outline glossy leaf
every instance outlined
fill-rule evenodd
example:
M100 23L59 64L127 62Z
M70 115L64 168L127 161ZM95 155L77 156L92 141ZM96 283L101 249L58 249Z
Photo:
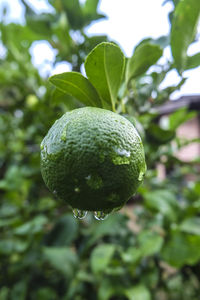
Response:
M156 39L150 38L146 38L141 41L135 48L135 50L142 45L147 44L154 44L160 46L162 48L164 48L169 45L170 41L170 40L169 36L162 36Z
M200 217L191 217L186 219L181 223L180 228L181 231L193 234L200 235Z
M33 297L33 298L43 300L58 299L57 296L57 294L53 288L49 287L44 287L34 290Z
M156 102L161 101L162 97L166 99L167 102L170 98L170 95L175 91L181 90L180 89L185 82L186 82L187 78L182 78L178 84L176 85L169 86L166 88L162 90L161 89L160 95L160 99L159 100L159 97L155 100L158 101Z
M184 70L187 65L187 50L190 44L195 37L198 22L200 14L200 0L183 0L178 3L175 10L172 22L171 33L171 48L173 57L177 68L180 73Z
M182 124L192 119L196 116L196 112L194 111L188 112L188 109L185 107L182 108L172 113L169 117L169 128L170 130L174 130L176 129Z
M144 231L140 233L138 237L138 241L140 246L140 251L142 256L146 256L153 255L159 252L160 251L163 244L163 238L158 234L154 232L150 231Z
M114 111L119 88L121 83L124 70L125 59L123 54L119 47L111 43L101 43L94 48L90 53L87 58L85 64L85 68L87 76L97 90L103 102L104 108L113 109Z
M16 216L18 214L19 208L16 206L7 204L3 204L1 207L0 212L0 217L1 219L5 217L7 220L7 218Z
M163 249L162 254L162 259L163 259L169 264L175 267L179 268L186 264L190 265L194 265L200 258L200 250L199 252L200 244L200 237L195 235L191 235L183 233L180 233L175 231L171 236L167 243Z
M89 80L79 73L77 72L67 72L65 73L64 73L52 76L49 80L53 84L60 90L74 97L80 101L81 102L88 106L92 106L101 107L101 101L96 90Z
M102 238L109 235L118 236L122 235L123 234L123 230L121 230L125 225L127 220L125 216L120 214L110 214L109 217L102 222L97 223L90 229L89 234L88 247L92 245L97 241Z
M142 285L134 285L134 287L132 287L126 290L125 293L126 297L130 300L151 300L151 295L149 291L146 286Z
M75 240L78 234L78 224L76 219L70 214L68 214L58 219L58 220L55 224L55 225L46 237L45 240L45 244L49 246L67 246Z
M200 66L200 53L198 53L192 56L188 56L187 58L187 62L186 65L185 70L192 69L196 68Z
M62 4L67 15L68 21L69 22L72 29L76 30L82 28L83 24L83 16L81 8L79 1L80 0L67 1L69 0L63 0L61 6Z
M52 103L54 106L61 105L65 107L67 107L68 110L72 110L78 107L85 105L72 96L57 88L55 88L55 89L52 93L51 99Z
M171 141L175 136L175 131L173 130L167 130L163 129L156 124L150 124L150 125L147 131L147 136L149 141L158 144L164 144Z
M26 280L20 280L22 281L18 281L14 286L12 290L11 289L10 299L14 299L25 300L27 296L27 293L28 285Z
M99 1L100 0L86 0L84 5L82 6L82 10L84 18L84 25L87 25L91 23L91 21L98 20L106 17L104 16L106 15L100 14L97 12L97 8Z
M120 294L122 294L122 289L121 287L117 285L113 285L112 279L106 276L102 282L101 283L98 290L98 299L101 300L108 300L113 298L112 296L116 295L117 297Z
M0 299L3 300L7 300L9 295L9 288L4 286L5 287L0 288Z
M141 75L146 72L149 68L151 66L155 64L162 55L162 50L160 46L155 44L147 43L141 43L135 50L133 55L128 61L126 69L126 80L127 82L131 79Z
M37 14L30 16L27 16L26 20L27 22L27 24L31 29L32 30L40 36L44 38L45 38L51 35L51 24L52 24L54 19L52 15L50 14L43 14L35 15Z
M28 239L24 240L25 241L15 238L11 237L13 238L1 239L0 242L0 254L9 255L13 254L14 253L22 253L28 248L29 244L29 243Z
M141 249L140 248L130 247L126 250L126 252L122 251L124 252L121 253L122 259L125 263L133 264L137 264L140 259L141 259L142 255Z
M85 3L85 4L82 9L83 9L83 11L86 15L89 14L87 15L95 14L96 12L99 1L100 0L86 0Z
M61 248L61 247L56 248L54 247L46 247L43 249L43 253L44 257L49 263L54 268L62 273L67 276L72 277L77 263L77 258L75 254L69 248L65 247Z
M36 216L36 217L29 221L24 223L23 225L19 226L15 229L14 233L18 235L24 235L28 234L30 235L35 234L41 232L44 226L45 225L46 225L48 221L47 217L40 215Z
M170 220L171 220L175 221L177 217L177 212L178 206L177 201L174 194L170 191L166 190L156 190L144 194L145 204L151 210L159 212L165 216Z
M109 263L113 255L116 248L116 246L111 244L102 244L95 248L91 255L91 267L94 273L104 272Z

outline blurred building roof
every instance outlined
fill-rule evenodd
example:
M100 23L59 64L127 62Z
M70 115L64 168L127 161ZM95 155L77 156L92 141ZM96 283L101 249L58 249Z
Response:
M176 100L172 101L171 100L165 103L164 105L157 107L157 109L160 115L163 115L168 114L180 108L184 107L188 107L189 110L199 110L200 112L200 95L189 95L187 96L183 96Z

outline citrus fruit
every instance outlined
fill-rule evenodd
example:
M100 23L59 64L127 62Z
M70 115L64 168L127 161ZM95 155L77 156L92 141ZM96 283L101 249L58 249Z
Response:
M84 107L66 113L59 119L53 125L41 143L41 170L43 178L48 188L52 192L60 199L66 202L79 212L79 218L85 215L78 210L98 211L100 217L102 213L109 212L120 207L134 194L141 183L146 170L145 160L143 147L141 139L133 125L125 118L113 112L104 109L91 107Z

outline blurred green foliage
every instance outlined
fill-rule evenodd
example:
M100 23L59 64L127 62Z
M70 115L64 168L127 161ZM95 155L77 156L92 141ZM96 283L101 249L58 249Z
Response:
M111 214L104 222L95 221L92 215L81 221L74 218L69 208L52 196L46 188L40 175L40 155L39 144L53 122L68 110L82 106L76 99L54 88L45 78L41 77L31 61L30 48L34 41L46 40L57 51L55 62L68 61L72 66L72 71L78 71L89 52L99 43L109 39L105 36L87 36L84 29L90 23L104 17L97 12L98 0L87 0L81 5L78 0L72 1L49 0L54 12L38 14L24 1L20 0L25 9L25 25L6 23L6 13L0 25L0 37L6 53L0 59L0 243L0 300L22 300L26 299L49 300L85 300L127 299L132 300L167 299L178 300L199 299L200 289L200 192L199 159L187 163L178 159L175 154L176 150L195 141L179 139L176 135L176 129L187 120L194 117L196 113L189 113L184 109L175 112L168 117L167 127L155 121L158 115L158 107L169 99L170 93L181 87L185 80L182 76L179 85L161 89L160 85L169 71L177 67L180 74L185 70L199 65L199 54L189 58L185 55L190 43L194 41L194 33L200 9L200 2L196 0L173 1L175 8L170 14L172 37L162 37L156 40L146 39L137 46L132 57L128 62L128 70L124 77L128 83L128 90L122 84L116 106L119 113L127 114L141 134L145 148L148 169L145 181L135 196L120 213ZM175 45L180 33L177 29L183 22L179 15L184 16L187 4L194 17L185 19L184 28L181 32L184 45ZM175 58L163 65L156 63L163 51L169 45ZM161 163L166 167L167 177L163 180L158 179L156 166ZM186 179L188 174L192 175L190 180ZM151 65L156 66L146 72Z

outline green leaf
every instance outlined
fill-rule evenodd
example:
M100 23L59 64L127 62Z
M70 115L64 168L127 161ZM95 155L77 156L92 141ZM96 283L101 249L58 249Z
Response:
M175 136L175 131L173 130L169 130L163 129L156 124L152 123L153 124L150 124L148 129L147 130L147 135L150 142L152 142L160 144L165 144L171 141Z
M45 300L49 300L56 299L54 300L58 299L56 291L53 288L49 287L42 287L36 290L32 293L32 299Z
M132 57L128 60L126 71L126 82L127 82L131 79L141 75L146 72L149 68L150 66L154 65L161 56L163 51L160 46L155 44L149 43L142 43L138 46L137 46Z
M148 256L153 255L159 252L160 251L163 244L163 238L157 233L150 231L144 231L139 234L138 239L140 247L141 255L144 256Z
M93 21L98 20L106 17L104 16L106 15L99 14L97 13L97 9L99 1L100 0L86 0L84 5L81 7L84 18L84 24L85 26L89 24Z
M5 204L3 204L0 209L0 215L1 219L3 217L7 217L16 216L18 212L19 208L17 206L11 205L7 203Z
M48 222L48 218L42 215L35 216L32 220L25 223L15 229L14 233L18 235L36 234L37 233L41 232L43 229L44 225Z
M176 220L177 216L177 210L178 206L177 201L175 196L171 191L165 190L157 190L149 192L149 191L144 194L145 204L147 207L153 210L155 210L161 213L165 216L170 220Z
M180 1L175 9L173 18L172 22L171 33L171 48L176 67L180 73L184 70L187 64L187 51L188 47L193 40L195 36L199 17L200 13L200 0L184 0Z
M129 247L124 253L124 250L121 254L122 260L126 263L133 264L137 264L141 257L141 250L135 247Z
M119 47L111 43L103 42L95 47L89 54L86 60L85 64L85 68L87 76L97 90L103 102L103 107L109 109L115 110L115 105L117 98L119 87L120 87L124 70L125 58L122 52Z
M125 293L126 297L130 300L151 300L151 295L149 291L146 287L147 286L141 285L135 285L135 286L130 288L125 291Z
M185 69L186 70L196 68L200 66L200 52L192 56L188 56L187 59L187 63Z
M53 105L57 106L58 105L67 107L67 108L69 111L79 107L83 105L82 103L81 103L76 99L72 96L56 88L55 88L53 92L52 93L51 100Z
M77 30L83 27L83 16L82 11L81 9L79 0L75 0L71 1L67 0L63 0L61 5L63 5L64 9L65 13L66 12L69 24L71 25L71 28Z
M200 250L199 252L200 244L200 237L195 235L190 235L185 233L181 233L176 231L172 235L167 243L163 249L162 254L162 259L163 259L168 263L173 266L179 268L187 264L192 265L194 265L200 258Z
M91 106L102 107L100 98L99 97L97 92L94 87L90 82L89 80L79 73L77 72L66 72L61 74L55 75L49 78L49 81L53 84L60 90L74 97L80 101L81 102L88 106Z
M181 231L197 235L200 235L200 217L191 217L186 219L181 223L180 228Z
M75 268L77 265L77 257L75 253L70 249L66 247L60 248L62 247L57 248L53 247L54 248L46 247L43 249L43 253L44 257L49 263L53 267L57 270L64 274L66 276L72 277L74 273L75 269Z
M182 124L195 117L197 113L194 111L189 113L187 107L183 107L173 113L169 116L169 128L170 130L174 130L176 129Z
M124 231L124 227L126 226L127 218L126 219L125 215L119 214L112 214L103 222L97 222L92 226L88 232L89 237L87 245L89 247L92 245L101 238L105 236L110 236L108 235L116 236L123 235Z
M28 27L40 36L47 39L51 36L51 26L54 20L54 16L53 18L52 14L43 14L45 13L37 15L36 14L31 16L29 15L26 16L26 20Z
M1 239L0 242L0 254L10 255L17 252L18 253L24 252L28 247L29 245L28 239L27 239L23 241L19 239L13 238L8 238L6 239Z
M92 271L95 273L104 272L109 263L113 255L116 248L116 246L111 244L101 244L94 249L91 255L91 260L90 260Z
M141 41L135 48L135 50L142 45L147 44L152 44L157 45L164 49L165 47L169 45L170 41L170 40L169 36L160 36L160 37L156 39L150 38L146 38Z
M111 299L111 297L115 295L118 296L124 293L121 286L117 284L113 285L113 282L110 276L108 278L108 276L104 278L103 279L100 285L99 284L98 293L98 300L107 300ZM112 298L115 299L115 298L116 297Z
M70 245L71 242L77 237L78 231L78 223L76 219L70 214L69 214L59 218L55 225L48 235L46 236L45 240L45 244L50 246L63 246Z
M9 288L5 286L1 288L0 291L0 299L3 300L7 300L9 295Z
M99 0L86 0L85 4L82 9L84 13L84 14L89 15L94 15L96 13L98 4L99 2Z
M18 217L14 217L12 218L0 219L0 228L2 227L13 226L19 223L20 222L20 218Z
M160 91L160 96L156 98L158 99L156 101L160 103L160 99L165 98L166 101L165 102L169 99L171 94L175 91L181 90L180 89L183 85L186 82L187 78L182 78L179 82L178 84L166 87L166 88Z
M56 201L49 197L41 197L38 202L38 211L45 211L53 209L56 205Z
M11 44L13 44L17 47L14 49L20 50L29 48L34 41L36 40L40 40L41 36L32 31L30 27L19 25L21 24L10 23L5 26L4 24L0 24L1 33L1 37L3 44L9 48Z
M17 282L13 287L10 294L10 299L25 300L27 297L27 292L28 286L25 278L24 280Z

